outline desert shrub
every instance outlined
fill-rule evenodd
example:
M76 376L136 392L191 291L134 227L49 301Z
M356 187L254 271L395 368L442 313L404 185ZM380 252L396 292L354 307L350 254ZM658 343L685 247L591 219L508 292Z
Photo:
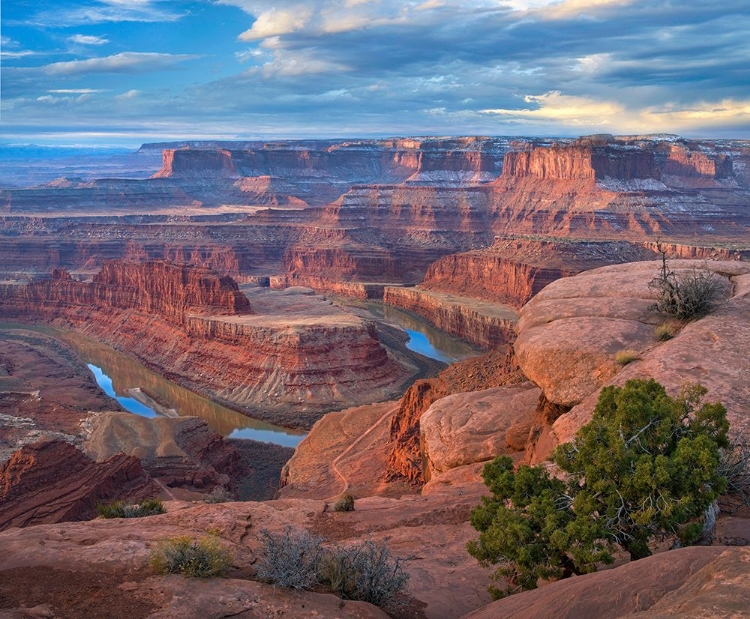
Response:
M335 547L325 553L319 568L320 580L343 598L362 601L381 606L393 605L399 592L404 589L409 577L403 566L404 560L392 556L385 543L368 540L359 544Z
M260 533L265 552L256 570L257 577L263 581L285 587L297 589L310 589L319 582L318 570L323 556L322 538L313 536L305 531L296 531L288 526L283 533L275 534L263 529Z
M654 333L655 337L660 341L666 341L673 338L675 334L676 330L675 326L668 322L665 322L655 328Z
M619 364L624 366L640 358L638 352L632 349L624 349L619 351L615 355L615 361Z
M354 510L355 500L351 494L347 493L342 496L335 502L333 507L334 511L339 512L348 512Z
M409 578L403 566L405 560L393 557L384 542L379 543L369 540L358 544L332 547L324 549L322 538L313 536L305 531L296 531L287 526L283 533L276 534L261 530L261 539L265 551L255 573L260 580L281 586L297 589L310 589L320 584L326 585L343 598L363 601L382 606L394 605L398 593L403 590Z
M521 466L516 472L509 457L500 457L484 466L483 478L491 493L471 514L471 523L479 532L479 538L469 543L467 550L483 564L498 564L495 578L508 580L505 589L490 588L494 598L537 586L538 578L548 579L594 571L598 562L611 563L613 547L621 547L635 560L650 555L649 540L656 535L677 535L683 543L692 543L702 532L701 516L726 488L727 481L720 467L720 449L728 448L726 409L719 403L701 403L707 389L696 385L685 389L679 398L670 398L663 387L653 380L630 380L622 387L609 386L602 389L591 422L578 431L573 442L559 446L553 457L559 468L567 475L565 480L554 478L542 467Z
M104 518L137 518L165 513L166 511L161 500L158 497L146 499L138 504L127 504L123 501L118 501L108 504L98 504L96 509L99 515Z
M720 277L707 269L701 270L694 269L689 273L679 277L669 268L666 258L666 253L662 251L662 265L658 276L649 283L649 287L656 294L656 302L653 307L658 312L682 320L690 320L702 317L710 313L724 296L725 284Z
M746 506L750 508L750 444L746 433L736 433L729 441L728 447L721 450L719 471L727 480L726 494L739 500Z
M175 573L190 577L203 577L220 576L231 565L232 557L230 552L222 546L217 537L211 536L195 540L189 536L180 536L170 538L160 543L152 552L150 564L156 572L163 574Z
M222 486L216 486L212 491L204 496L203 502L211 504L222 503L228 502L233 500L231 493L227 489Z

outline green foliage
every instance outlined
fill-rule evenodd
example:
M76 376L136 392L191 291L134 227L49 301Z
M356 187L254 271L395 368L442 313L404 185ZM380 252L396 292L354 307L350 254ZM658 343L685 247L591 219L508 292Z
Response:
M471 522L481 535L467 546L470 553L484 564L498 564L495 579L505 578L508 584L504 590L490 589L496 597L536 587L537 580L593 571L599 562L612 562L611 549L617 545L630 553L632 560L650 555L649 540L653 535L676 533L687 544L699 536L702 526L696 521L726 487L726 479L718 469L721 448L728 446L726 412L721 404L700 404L707 390L699 386L688 387L679 398L671 399L655 380L629 380L624 387L604 387L590 423L579 430L573 443L559 446L553 457L560 469L567 474L565 481L551 477L543 467L521 466L515 473L510 458L500 457L485 466L483 477L491 493L472 513Z
M122 501L118 501L108 504L98 504L96 508L99 515L104 518L137 518L165 513L166 511L161 500L158 497L146 499L139 504L129 505Z
M333 507L334 511L339 512L348 512L354 510L355 500L351 494L347 493L342 496L335 502Z
M638 352L632 349L624 349L617 352L615 356L615 361L619 364L624 366L640 358Z
M152 553L150 563L155 571L162 574L174 573L190 577L203 577L220 576L231 565L232 559L231 553L223 547L218 539L214 535L195 540L189 536L179 536L170 538L160 543Z
M392 557L385 543L368 540L359 544L323 548L323 538L313 536L305 531L295 531L288 526L283 533L277 534L264 530L260 533L265 552L258 565L256 575L260 580L281 586L298 589L311 589L320 584L326 585L343 598L363 601L382 606L394 605L398 593L402 591L409 578L403 567L404 560Z

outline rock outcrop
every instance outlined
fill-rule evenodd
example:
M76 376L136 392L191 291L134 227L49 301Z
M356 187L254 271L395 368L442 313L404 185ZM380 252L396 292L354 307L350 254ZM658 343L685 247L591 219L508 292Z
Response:
M541 391L533 386L525 385L516 387L498 387L490 389L450 395L434 402L419 419L420 437L424 462L424 477L429 480L434 472L445 472L453 468L488 461L498 455L515 453L524 449L532 426L532 421Z
M435 292L418 287L409 288L388 286L384 290L384 303L413 312L426 319L438 328L484 349L496 348L512 341L515 336L516 313L511 307L443 292Z
M242 471L239 454L233 445L209 429L205 420L195 417L161 418L150 419L129 413L102 413L91 416L87 422L88 432L82 449L94 460L101 462L121 454L138 458L142 466L152 477L169 487L184 487L192 490L207 491L218 485L228 487L233 485L232 480L238 478Z
M633 619L646 616L655 619L674 617L709 618L746 616L750 598L750 589L746 576L750 553L747 548L691 547L662 553L612 569L551 583L538 589L511 596L466 615L463 619L492 619L505 616L510 619L597 619L604 617L615 619Z
M425 467L420 440L420 419L433 403L451 394L482 390L500 386L517 384L525 381L519 370L511 351L495 350L485 355L454 364L442 372L435 378L416 381L407 391L401 400L398 411L393 417L390 424L390 441L385 480L405 480L417 486L425 482Z
M87 520L96 516L96 503L122 500L135 501L158 494L161 489L142 468L138 458L118 453L101 462L96 463L75 447L63 441L54 440L28 444L15 453L0 469L0 530L12 527L23 527L37 524Z
M706 317L675 328L676 336L666 342L658 340L653 329L666 320L653 310L654 295L647 285L658 273L661 262L645 262L605 267L553 282L521 309L515 350L523 373L541 388L548 403L561 409L550 420L552 425L537 428L533 459L542 460L557 443L570 441L579 428L589 421L601 387L608 384L620 385L630 378L651 377L664 384L670 394L677 395L685 383L700 383L708 388L707 401L720 401L726 406L730 423L740 429L747 421L747 412L750 408L750 393L742 377L746 363L744 350L750 345L749 307L750 299L750 264L738 262L684 260L669 263L678 277L695 269L710 269L724 284L728 298ZM616 353L625 349L633 350L637 359L623 366L615 358Z
M400 391L402 382L408 378L409 371L390 359L379 343L373 322L367 322L306 291L294 289L276 293L256 289L257 313L251 315L249 302L230 278L220 278L203 270L157 263L135 264L110 264L92 283L78 282L60 271L55 278L26 285L4 286L0 296L0 312L7 317L60 321L106 343L124 349L177 382L267 420L309 427L323 412L363 402L381 400Z
M445 256L430 265L419 288L471 297L508 305L518 309L548 284L557 279L608 264L655 258L653 251L625 242L602 242L542 240L526 238L499 238L488 248Z

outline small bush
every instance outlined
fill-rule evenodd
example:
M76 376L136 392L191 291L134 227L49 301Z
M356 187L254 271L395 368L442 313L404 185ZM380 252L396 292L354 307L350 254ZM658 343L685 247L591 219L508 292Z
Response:
M727 485L726 494L739 500L746 506L750 508L750 445L747 436L737 434L731 438L727 447L721 450L719 469L720 474L727 479Z
M679 277L669 268L666 258L666 252L662 251L662 266L658 276L649 283L649 287L656 293L656 302L653 308L658 312L682 320L691 320L703 317L712 311L720 300L724 298L725 288L725 282L718 276L707 269L700 271L693 269L691 273Z
M654 333L655 337L660 341L666 341L673 338L677 329L671 323L665 322L655 328Z
M347 512L354 511L354 507L355 501L354 497L350 493L346 493L335 502L333 507L334 511L339 512Z
M122 501L117 501L110 504L101 504L97 505L97 511L102 518L137 518L165 513L166 511L161 500L157 497L143 500L140 504L129 505Z
M227 489L222 486L216 486L210 493L205 495L203 499L203 503L215 504L228 502L233 500L231 493Z
M369 540L360 544L332 547L324 550L322 538L312 536L304 531L293 531L289 526L282 534L275 534L261 530L262 542L265 547L265 553L259 564L256 574L260 580L281 586L297 589L310 589L320 584L326 585L343 598L364 601L381 606L395 605L396 596L406 585L409 577L403 566L405 560L393 557L384 542L378 543Z
M158 545L151 555L151 566L157 572L163 574L180 574L190 577L208 577L221 575L231 563L232 559L231 553L223 547L217 537L211 536L195 540L188 536L178 536L166 540Z
M265 548L265 553L258 566L256 573L259 579L266 582L284 587L296 589L310 589L319 582L318 571L323 555L322 538L315 537L304 531L295 531L288 526L282 534L274 534L266 530L260 530L261 540Z
M615 361L620 365L624 366L640 358L636 350L630 349L625 349L617 352L615 356Z
M330 586L333 591L345 599L362 601L381 606L386 606L394 604L397 594L404 589L409 577L403 566L404 560L392 556L385 543L368 540L360 544L334 548L324 555L320 569L321 582Z

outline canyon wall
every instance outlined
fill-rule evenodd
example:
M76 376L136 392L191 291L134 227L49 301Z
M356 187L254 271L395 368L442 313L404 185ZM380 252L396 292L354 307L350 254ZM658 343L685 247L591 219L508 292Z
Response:
M410 372L389 358L379 342L373 325L318 298L292 291L263 293L259 298L261 313L250 313L250 304L231 279L210 275L205 270L160 263L133 264L110 263L89 283L75 281L65 272L55 272L53 279L23 285L5 285L0 290L0 311L3 316L16 319L36 319L71 326L96 339L129 352L160 373L193 390L260 417L285 424L306 427L327 410L383 399L398 393Z
M479 301L468 297L463 297L425 290L420 288L386 287L384 291L384 303L410 311L422 316L438 328L450 334L467 341L481 348L490 349L512 342L514 336L514 327L517 316L513 309L498 304Z

